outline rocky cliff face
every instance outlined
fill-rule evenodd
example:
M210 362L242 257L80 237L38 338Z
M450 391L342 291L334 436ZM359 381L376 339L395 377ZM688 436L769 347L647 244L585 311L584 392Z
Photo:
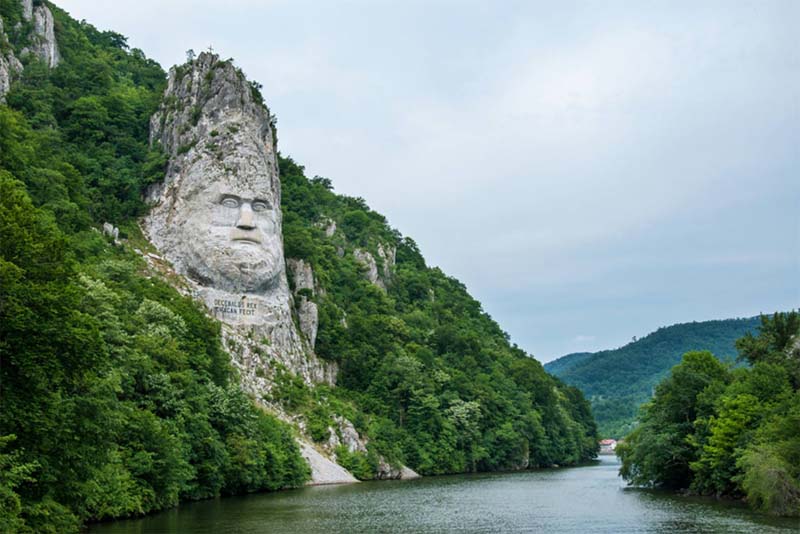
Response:
M33 0L21 0L23 20L32 22L32 31L25 37L29 44L19 52L21 58L31 55L41 60L50 68L56 67L60 61L60 52L56 41L54 20L52 13L46 5L33 6ZM23 66L19 59L14 52L14 48L10 42L2 19L0 19L0 103L4 102L12 82L23 70Z
M194 293L224 325L226 343L241 373L244 388L258 398L263 400L270 391L276 369L283 367L303 378L309 384L324 382L333 385L336 370L334 365L318 359L296 328L293 318L293 297L289 289L283 252L279 182L272 117L239 69L213 54L203 53L194 61L171 70L162 106L151 120L151 141L161 145L170 158L165 180L150 189L147 196L154 207L144 221L144 231L177 272L191 280Z
M42 60L48 67L53 68L57 66L61 59L59 50L55 36L53 15L47 6L41 5L33 7L31 0L23 0L23 17L33 21L33 33L30 37L31 45L22 50L22 55L30 53Z

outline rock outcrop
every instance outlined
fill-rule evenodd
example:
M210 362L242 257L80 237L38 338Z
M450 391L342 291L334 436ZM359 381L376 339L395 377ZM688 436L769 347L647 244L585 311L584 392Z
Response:
M322 229L326 237L330 238L335 234L337 227L336 223L332 218L325 217L315 224Z
M332 385L335 379L336 365L318 359L303 340L295 326L283 252L279 180L272 117L240 70L212 53L202 53L193 62L171 69L162 106L151 120L151 142L160 144L169 157L165 180L148 191L147 198L153 205L143 224L146 235L178 272L193 283L195 297L204 301L211 314L224 323L225 341L241 374L243 387L258 398L264 400L277 369L286 369L302 378L309 384L324 382Z
M382 277L384 284L388 284L391 279L394 267L396 263L396 248L388 245L378 244L378 254L382 261Z
M312 348L314 348L318 329L318 308L316 303L311 300L316 291L316 285L314 279L313 271L310 265L303 260L287 259L287 265L292 276L294 284L294 290L295 308L297 312L299 325L301 331L306 338Z
M9 90L13 79L23 68L13 53L8 42L8 38L5 32L2 18L0 18L0 103L5 102L5 96ZM3 52L4 48L8 51Z
M33 30L28 37L29 45L20 51L20 57L27 55L32 55L42 60L48 67L53 68L57 66L61 58L55 35L55 27L52 13L45 4L34 7L32 0L21 0L23 19L33 22ZM8 92L14 79L18 77L23 70L23 65L14 52L5 30L2 18L0 18L0 103L5 102L5 96Z
M329 454L335 456L337 447L344 446L351 453L359 453L366 454L368 451L367 446L368 440L361 436L350 421L345 418L337 415L334 419L337 428L329 427L330 436L325 447ZM379 457L377 470L375 474L375 478L380 480L397 479L407 479L418 478L421 476L410 468L401 465L397 467L393 466L382 457Z
M33 0L21 0L22 10L22 15L25 20L31 20L33 16Z
M371 283L384 290L386 290L390 282L393 270L396 260L396 248L382 244L378 244L377 251L382 264L380 269L374 256L368 251L362 249L356 248L353 253L355 258L364 268L364 275Z
M30 53L42 60L48 67L53 68L59 64L61 58L55 35L55 27L52 13L47 6L43 4L33 7L31 0L23 0L23 17L33 21L33 33L30 37L31 44L20 53L23 55Z

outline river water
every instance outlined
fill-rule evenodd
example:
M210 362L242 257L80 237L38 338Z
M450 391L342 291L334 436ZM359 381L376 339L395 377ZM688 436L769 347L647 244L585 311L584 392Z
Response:
M367 533L390 532L431 533L450 532L477 533L516 532L567 533L744 533L800 532L800 520L770 518L750 511L741 504L678 496L654 491L627 488L617 474L619 464L615 457L605 456L590 466L512 473L427 477L419 480L372 482L341 486L312 487L281 492L211 500L183 505L176 509L140 519L93 525L89 534L199 533L203 534L312 533Z

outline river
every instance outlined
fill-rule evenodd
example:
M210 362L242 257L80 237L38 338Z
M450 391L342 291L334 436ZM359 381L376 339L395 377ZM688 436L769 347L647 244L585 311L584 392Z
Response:
M604 456L590 466L511 473L427 477L420 480L373 482L341 486L312 487L281 492L210 500L183 505L176 509L139 519L92 525L90 534L173 534L348 533L403 532L422 533L458 532L469 533L522 532L562 533L763 533L800 531L800 520L772 518L752 512L740 504L672 495L662 492L628 488L617 475L619 465L616 457Z

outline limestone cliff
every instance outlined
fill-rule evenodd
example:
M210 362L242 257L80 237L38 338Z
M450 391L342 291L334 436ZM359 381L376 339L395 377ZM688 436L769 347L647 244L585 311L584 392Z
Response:
M318 328L318 308L316 303L311 300L314 296L316 289L312 267L303 260L288 259L287 264L291 273L294 284L294 294L300 329L305 336L312 349L315 345Z
M225 326L225 340L239 370L246 390L258 398L264 399L271 389L276 368L285 367L308 383L335 383L335 365L318 359L303 340L293 320L293 299L287 280L281 232L280 185L276 160L274 129L269 111L260 101L240 70L213 54L203 53L194 61L171 70L162 106L151 120L151 142L160 144L169 157L165 180L150 189L147 196L153 207L144 221L144 228L151 241L172 264L177 272L190 280L195 294Z
M8 92L14 78L22 71L23 67L15 55L4 30L3 20L0 17L0 103L5 102L5 96Z
M23 63L19 60L31 55L44 62L48 67L53 68L57 66L61 57L56 38L54 19L51 11L46 5L41 4L34 7L32 0L21 0L22 14L24 21L31 24L30 32L22 30L23 26L19 22L14 28L20 40L28 44L19 51L19 58L15 53L6 30L12 29L4 27L4 21L0 17L0 103L5 102L5 96L10 89L11 83L23 72Z
M33 31L29 38L31 44L22 51L23 56L30 53L42 60L48 67L53 68L57 66L61 58L55 35L55 28L53 16L51 12L47 6L42 4L33 7L31 0L23 0L23 16L25 19L33 22Z

